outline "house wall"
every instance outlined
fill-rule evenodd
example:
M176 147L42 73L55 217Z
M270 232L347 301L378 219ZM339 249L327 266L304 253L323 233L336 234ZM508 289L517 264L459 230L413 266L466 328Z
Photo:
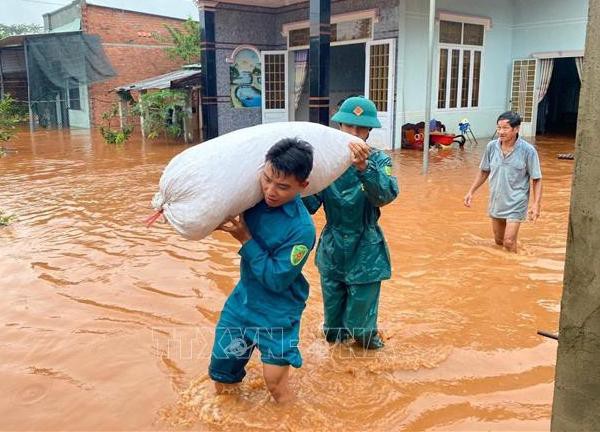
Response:
M117 99L116 95L112 90L117 86L173 71L181 66L184 62L170 60L164 51L166 45L158 42L152 37L152 33L159 33L166 36L165 25L176 27L182 26L182 20L102 7L87 5L82 9L82 28L85 33L99 35L102 41L102 47L118 75L113 78L103 82L92 84L89 89L91 120L93 126L100 126L102 113L108 110Z
M54 11L50 13L44 14L44 28L46 32L48 32L60 27L67 25L80 18L81 18L81 8L80 3L73 2L69 5Z
M439 24L436 20L432 99L432 116L446 124L449 132L458 132L458 123L465 117L469 119L475 134L481 138L494 134L496 117L509 107L510 78L513 59L531 56L534 52L583 49L586 30L588 0L574 0L567 2L560 0L437 0L437 12L446 11L461 15L491 18L491 27L486 31L483 51L479 107L437 110L437 95L439 49L437 45ZM332 15L374 8L379 9L379 21L375 25L375 39L397 39L396 84L396 129L406 122L418 122L424 119L427 64L427 50L428 2L420 0L344 0L332 2ZM286 39L280 34L284 23L308 20L308 3L303 3L274 10L258 10L230 5L217 8L217 61L220 133L260 123L261 119L260 109L233 109L229 99L229 82L228 66L223 59L239 44L252 44L260 50L286 49ZM307 111L307 95L303 94L301 105L295 113L303 117ZM335 77L331 104L335 103ZM395 146L399 148L399 137L395 136Z
M397 12L398 4L398 0L339 0L331 3L331 16L335 15L361 11L371 9L379 9L379 21L375 25L375 38L380 39L391 37L395 37L397 32L398 16ZM278 43L285 46L286 40L281 33L283 24L300 21L304 21L309 19L309 7L307 2L285 8L281 8L277 18Z
M420 0L392 0L380 1L358 0L335 1L332 5L332 15L374 8L379 9L379 21L375 24L374 39L397 39L395 84L396 88L396 130L404 123L422 121L424 117L427 64L427 49L428 3ZM493 134L497 115L507 108L508 82L512 52L513 0L504 0L485 2L478 0L437 0L437 10L492 18L492 26L486 35L483 57L480 97L480 105L477 109L437 110L438 52L437 47L434 54L432 104L433 116L444 123L450 131L457 130L459 120L468 117L476 134L482 136L489 136ZM307 6L280 15L277 24L279 30L283 23L309 19ZM307 98L303 93L300 108L296 111L296 115L305 115ZM332 105L335 101L335 86L331 89ZM394 136L395 146L399 148L399 136ZM285 39L279 35L279 42L285 45ZM436 40L439 26L436 22ZM334 77L332 83L336 82Z
M479 108L470 109L440 110L436 109L437 95L439 48L435 49L433 71L432 116L446 124L449 131L457 132L459 120L468 118L476 135L484 137L494 134L496 117L503 111L509 108L510 79L513 59L526 58L537 52L563 50L583 50L586 30L587 14L587 0L577 0L566 2L558 0L506 0L488 1L466 0L438 0L436 10L491 18L491 28L486 31L483 54ZM404 85L400 81L397 89L405 108L404 112L397 112L398 124L423 120L425 104L424 98L425 90L428 9L426 3L418 0L399 0L405 2L404 51ZM409 61L413 53L420 61ZM438 39L439 24L436 24L436 43Z
M437 12L442 11L452 12L458 14L491 18L491 28L486 31L482 56L482 68L479 98L480 102L478 108L443 109L437 109L437 95L439 72L439 49L437 45L440 24L437 20L434 41L436 45L434 51L432 99L432 116L446 125L448 132L458 132L458 124L462 118L468 117L476 136L491 136L495 128L495 118L507 108L508 81L512 44L512 29L513 11L512 0L481 1L475 0L463 0L459 1L439 0L437 4ZM405 11L404 46L404 81L398 83L398 93L403 100L404 112L397 112L398 124L413 123L424 120L428 33L428 3L415 0L406 0Z
M229 64L225 61L237 46L244 44L256 47L259 51L268 50L286 50L287 42L281 33L283 24L287 23L308 20L309 16L308 4L304 3L277 9L261 8L222 4L218 6L216 13L216 46L219 129L220 134L244 127L260 124L262 120L261 108L233 108L229 97ZM398 21L397 0L346 0L332 3L332 15L375 8L380 9L380 20L375 25L375 37L379 39L396 37ZM303 118L308 114L308 96L304 94L297 114ZM332 104L337 103L336 95L332 94ZM290 51L290 59L295 54ZM309 86L305 85L305 93Z
M533 53L553 51L584 51L588 10L588 0L515 0L515 7L513 31L512 57L516 59L530 57Z
M223 134L234 130L262 123L262 116L260 107L252 108L233 108L230 96L230 65L226 60L239 45L249 45L254 47L259 51L281 49L277 33L276 22L276 13L273 9L220 4L215 14L217 93L219 128L219 134Z
M533 0L529 1L515 0L515 8L513 30L512 59L528 58L536 54L546 53L555 57L569 57L577 55L582 55L585 47L585 41L588 16L588 0L571 0L567 2L554 0ZM535 108L533 121L537 127L537 110ZM572 87L572 91L578 92L580 90ZM539 86L539 80L536 84L536 90ZM576 115L576 107L575 111L572 115Z
M364 42L360 44L346 45L331 48L330 81L330 112L334 112L338 102L350 93L357 93L360 88L363 93L365 86L364 80L365 74L365 46ZM374 39L397 39L398 29L398 6L396 0L375 1L365 0L347 0L333 3L331 12L332 16L347 13L373 9L378 9L378 19L374 26ZM297 118L308 120L309 109L308 104L308 96L309 86L306 82L298 108L295 113ZM308 8L304 7L300 14L286 16L279 24L280 29L285 22L308 20ZM357 56L353 56L351 52L356 49L362 50ZM287 43L282 35L282 43Z

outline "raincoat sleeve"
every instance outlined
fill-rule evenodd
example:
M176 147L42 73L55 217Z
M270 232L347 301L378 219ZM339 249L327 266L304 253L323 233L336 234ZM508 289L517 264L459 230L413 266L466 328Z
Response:
M266 250L254 239L248 241L240 248L239 255L247 262L251 273L265 288L275 292L280 292L286 290L300 273L315 242L315 227L305 224L293 228L287 240L274 250L270 252Z
M392 162L390 157L384 153L378 152L368 159L367 167L363 172L358 172L358 176L362 183L369 202L376 207L381 207L393 201L397 196L399 192L398 183L396 177L392 175Z
M322 204L323 199L322 196L322 192L319 192L319 193L309 196L302 198L302 200L305 206L309 212L310 214L314 214L319 209Z

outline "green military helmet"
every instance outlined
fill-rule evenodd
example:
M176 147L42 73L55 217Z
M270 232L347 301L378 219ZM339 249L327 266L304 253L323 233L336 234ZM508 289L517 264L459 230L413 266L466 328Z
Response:
M345 100L331 120L343 124L352 125L370 128L381 128L381 124L377 117L377 110L375 104L369 99L363 96L355 96Z

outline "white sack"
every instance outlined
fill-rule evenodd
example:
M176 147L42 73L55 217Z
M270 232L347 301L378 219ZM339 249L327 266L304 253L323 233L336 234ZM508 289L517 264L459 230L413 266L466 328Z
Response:
M309 179L310 183L305 194L310 195L323 190L342 174L351 164L351 155L347 143L361 139L335 129L311 122L283 122L265 124L238 130L194 146L175 156L166 167L160 180L159 189L152 201L152 206L157 210L161 210L168 221L183 236L190 239L200 239L210 234L226 217L238 215L263 199L259 177L263 167L266 153L275 143L284 138L299 138L311 144L314 149L313 169Z

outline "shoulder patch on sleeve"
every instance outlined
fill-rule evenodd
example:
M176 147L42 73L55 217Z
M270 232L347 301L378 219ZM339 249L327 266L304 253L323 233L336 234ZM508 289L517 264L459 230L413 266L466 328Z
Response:
M298 265L304 258L307 254L309 250L307 246L301 244L299 245L295 245L292 249L290 257L291 264L294 266Z
M391 176L392 172L392 167L388 165L387 165L384 167L384 171L386 175Z

